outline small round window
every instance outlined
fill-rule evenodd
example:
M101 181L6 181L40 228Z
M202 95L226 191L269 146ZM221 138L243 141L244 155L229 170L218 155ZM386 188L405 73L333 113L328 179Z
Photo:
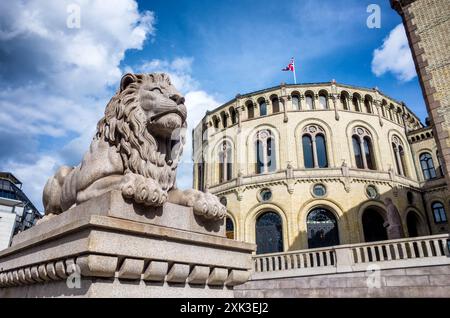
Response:
M317 197L322 197L326 195L326 187L322 184L315 184L313 188L313 195Z
M220 199L220 203L225 206L227 206L227 201L226 197L221 197Z
M378 191L376 187L372 185L370 185L366 187L366 193L369 198L374 199L378 197Z
M266 202L264 201L270 201L272 198L272 193L270 189L264 189L262 190L261 190L259 195L260 201Z

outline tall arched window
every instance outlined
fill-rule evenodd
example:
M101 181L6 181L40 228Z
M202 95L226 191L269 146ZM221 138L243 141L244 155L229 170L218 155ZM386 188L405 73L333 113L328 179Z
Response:
M256 221L256 239L257 249L256 253L259 254L282 252L283 250L283 235L282 222L281 218L277 213L273 212L266 212L259 216Z
M230 144L225 141L224 141L219 152L219 182L223 182L228 181L232 179L232 148Z
M386 118L386 112L387 102L384 100L382 100L381 107L382 117Z
M276 170L276 152L275 139L270 130L261 130L256 135L256 172L257 174L269 172L272 172Z
M214 128L218 129L219 128L219 124L220 120L219 119L217 116L213 116L213 120L212 118Z
M203 159L200 159L201 162L196 163L197 167L197 190L202 191L204 190L204 163Z
M393 110L394 106L391 104L390 104L388 109L389 119L392 121L394 121L393 114Z
M394 136L392 140L392 147L394 154L394 159L396 167L396 171L398 175L404 176L408 176L408 172L406 162L406 157L403 144L398 137Z
M447 221L447 217L444 206L444 205L440 202L437 201L432 203L432 210L435 223L439 224L440 223L446 223Z
M356 165L357 168L362 169L364 168L364 164L363 162L361 148L359 139L357 136L353 136L352 138L352 142L355 159Z
M362 222L365 242L371 242L376 241L387 240L388 238L386 229L384 226L385 221L383 217L379 208L377 207L369 207L364 210L362 217Z
M328 167L328 160L326 142L325 136L325 132L322 127L315 125L309 125L304 128L302 138L302 144L304 163L305 168L323 168Z
M305 108L308 110L312 110L313 108L313 97L312 93L306 93L305 96Z
M267 105L265 101L266 100L261 99L259 102L260 117L261 116L266 116L267 114Z
M226 237L229 239L235 239L235 235L234 231L235 231L234 223L232 219L233 218L231 218L227 216L226 219L226 225L225 223L226 229Z
M345 92L341 92L340 97L341 105L342 103L342 108L345 110L349 110L348 103L348 98L349 98L347 93Z
M299 95L295 94L293 94L292 97L292 106L293 110L300 110L300 99Z
M223 111L222 110L221 114L220 114L223 126L223 128L227 128L227 117L228 117L226 113Z
M272 106L272 113L278 113L280 111L280 107L279 100L277 96L275 96L271 98Z
M230 111L231 118L231 122L232 124L236 124L237 122L237 113L234 107L230 107L229 111Z
M361 111L359 102L360 100L360 96L358 94L354 94L352 100L353 109L358 112Z
M371 108L372 101L370 97L371 96L366 96L364 100L365 111L368 113L372 113L372 106Z
M437 177L436 172L431 154L429 153L422 153L419 158L420 159L420 163L424 177L425 180L433 179Z
M438 160L440 177L444 177L443 167L443 163L438 150L437 152L436 150L436 157Z
M338 227L336 218L333 213L326 209L320 208L316 208L310 212L307 217L308 246L310 248L316 248L339 245L339 240Z
M305 168L314 168L313 149L312 143L312 139L310 135L303 135L302 140L304 163Z
M322 92L320 92L319 95L319 109L328 109L328 106L327 97L326 93Z
M353 130L352 142L355 159L356 167L360 169L365 169L376 170L376 166L373 148L372 138L368 130L362 127L355 127Z
M248 119L250 119L254 118L254 106L252 102L248 102L247 105L247 115Z

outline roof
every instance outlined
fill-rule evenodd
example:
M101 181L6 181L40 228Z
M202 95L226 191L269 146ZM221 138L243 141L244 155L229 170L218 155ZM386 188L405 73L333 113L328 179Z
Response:
M321 86L334 84L341 87L348 88L371 91L377 90L380 95L385 97L405 107L407 111L414 115L419 122L421 122L420 118L406 105L402 102L387 95L382 92L377 88L370 88L359 86L345 84L334 82L314 82L312 83L286 84L282 84L275 86L242 94L239 94L234 98L211 110L206 111L206 115L215 112L220 109L234 102L238 98L244 98L249 97L253 95L266 93L276 89L281 89L281 87L292 87L290 88L302 87Z
M18 185L22 185L22 182L15 177L12 173L8 172L0 172L0 178L2 179L6 179L12 182L13 184Z

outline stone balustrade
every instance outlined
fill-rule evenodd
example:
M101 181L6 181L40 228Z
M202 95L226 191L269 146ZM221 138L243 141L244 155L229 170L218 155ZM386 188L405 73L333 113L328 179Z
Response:
M341 245L324 248L311 249L269 254L257 255L253 257L254 267L251 279L253 280L316 275L365 271L375 269L371 265L375 265L382 269L389 269L450 264L450 257L447 247L448 234L437 235L366 243Z

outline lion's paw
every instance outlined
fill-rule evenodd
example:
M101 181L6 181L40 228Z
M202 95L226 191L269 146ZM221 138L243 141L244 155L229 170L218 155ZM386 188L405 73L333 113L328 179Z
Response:
M162 189L159 184L152 179L146 178L140 175L134 174L126 174L125 177L124 183L122 187L122 193L125 198L133 199L135 202L151 206L161 206L166 201L168 196L167 192Z
M226 207L221 204L218 198L214 195L210 193L205 193L200 191L194 190L185 190L186 201L186 205L192 207L195 214L203 216L208 219L223 219L226 215Z

